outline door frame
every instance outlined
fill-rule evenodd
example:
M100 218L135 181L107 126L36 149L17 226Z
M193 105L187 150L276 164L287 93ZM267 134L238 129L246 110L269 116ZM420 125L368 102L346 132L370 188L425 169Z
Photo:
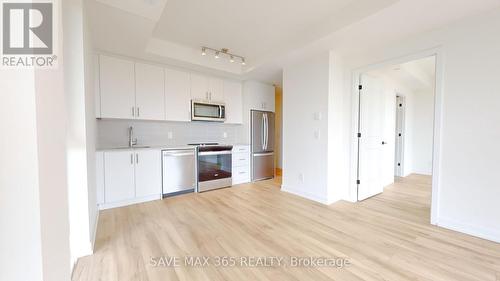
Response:
M425 58L435 56L436 79L435 84L434 111L433 160L432 177L431 214L430 223L434 225L438 225L439 209L440 185L441 155L442 115L444 66L444 59L442 47L437 47L424 50L407 55L386 60L355 69L352 73L352 88L351 92L352 106L351 145L351 163L350 190L356 193L354 198L357 202L357 193L358 187L357 183L358 175L358 161L359 157L358 150L358 128L360 104L359 101L359 92L360 78L361 74L374 70L392 65L405 63L411 61Z

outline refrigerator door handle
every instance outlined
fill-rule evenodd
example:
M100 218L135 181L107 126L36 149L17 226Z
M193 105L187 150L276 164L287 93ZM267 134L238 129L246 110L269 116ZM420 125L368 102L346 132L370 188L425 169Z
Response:
M268 146L268 118L267 114L268 113L264 114L265 120L265 149L267 152Z
M261 144L262 150L265 150L265 119L264 115L262 115L261 126Z

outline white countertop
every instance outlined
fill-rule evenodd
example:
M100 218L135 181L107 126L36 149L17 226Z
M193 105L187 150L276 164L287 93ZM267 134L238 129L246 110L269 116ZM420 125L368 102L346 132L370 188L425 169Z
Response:
M189 145L138 145L133 147L123 146L109 147L97 148L96 151L118 151L122 150L139 149L143 149L164 150L185 149L195 149L196 147L197 146ZM223 145L244 146L249 146L249 144L243 144L237 143L239 144L220 144Z
M127 150L136 149L134 150L141 149L164 150L185 149L196 149L196 147L195 146L187 145L150 145L152 146L144 145L136 145L138 146L130 147L126 146L122 147L118 147L100 148L96 149L96 151L114 151Z

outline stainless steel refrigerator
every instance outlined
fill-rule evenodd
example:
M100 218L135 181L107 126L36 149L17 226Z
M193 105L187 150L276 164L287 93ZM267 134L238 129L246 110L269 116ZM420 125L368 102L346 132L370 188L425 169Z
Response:
M275 133L274 123L275 117L273 112L253 110L251 112L251 135L252 169L252 181L256 181L266 179L273 178L275 170L274 153L274 131Z

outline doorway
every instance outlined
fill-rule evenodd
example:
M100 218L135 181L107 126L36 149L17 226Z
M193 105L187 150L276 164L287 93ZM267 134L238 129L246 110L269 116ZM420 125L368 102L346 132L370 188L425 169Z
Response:
M385 187L390 186L396 181L412 175L420 175L431 179L433 172L433 160L436 82L436 55L420 58L382 66L359 74L357 130L357 200L362 201L382 193Z

